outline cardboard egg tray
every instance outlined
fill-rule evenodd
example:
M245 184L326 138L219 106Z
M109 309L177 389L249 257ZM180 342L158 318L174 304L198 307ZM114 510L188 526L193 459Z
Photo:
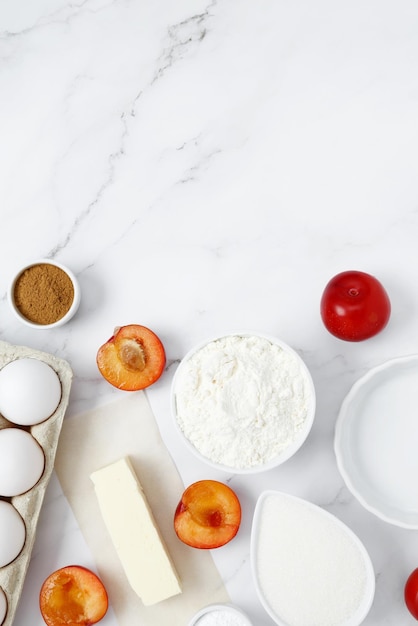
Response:
M43 474L37 484L27 492L18 496L2 499L10 502L22 516L26 527L26 540L21 552L10 564L0 568L0 586L6 595L7 603L7 614L1 626L11 626L21 594L33 547L39 515L46 490L53 470L58 441L66 409L68 405L73 372L65 360L59 359L50 354L25 347L12 345L0 340L0 369L10 362L20 358L35 358L45 362L53 368L57 374L61 383L62 394L59 404L55 411L45 422L29 427L20 427L8 421L0 413L0 429L11 427L23 428L29 431L42 447L45 457L45 465Z

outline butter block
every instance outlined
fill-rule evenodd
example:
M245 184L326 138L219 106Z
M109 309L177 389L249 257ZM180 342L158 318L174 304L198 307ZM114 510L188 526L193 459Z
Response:
M143 489L127 456L107 466L94 472L90 476L94 486L103 519L116 550L130 585L141 599L144 605L153 605L175 595L181 593L180 581L155 521Z

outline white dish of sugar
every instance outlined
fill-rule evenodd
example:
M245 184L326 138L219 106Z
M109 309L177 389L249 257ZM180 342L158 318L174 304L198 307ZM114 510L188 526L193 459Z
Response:
M251 537L251 557L254 580L259 598L270 617L280 626L358 626L363 622L373 603L375 588L375 576L370 558L363 544L351 529L333 515L311 502L282 492L266 491L260 495L255 509Z

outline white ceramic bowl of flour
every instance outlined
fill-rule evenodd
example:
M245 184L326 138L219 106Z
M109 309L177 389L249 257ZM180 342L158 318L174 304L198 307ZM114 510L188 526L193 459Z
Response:
M283 463L295 454L305 441L312 427L316 404L315 390L310 373L300 356L289 346L280 340L263 334L243 332L220 336L201 343L186 354L175 373L172 385L172 409L176 426L188 449L201 460L216 469L239 474L246 474L269 470Z
M251 562L255 586L261 602L273 621L280 626L358 626L364 621L372 605L375 591L375 575L371 560L363 544L354 532L340 520L322 508L306 500L283 492L266 491L260 495L255 508L251 538Z

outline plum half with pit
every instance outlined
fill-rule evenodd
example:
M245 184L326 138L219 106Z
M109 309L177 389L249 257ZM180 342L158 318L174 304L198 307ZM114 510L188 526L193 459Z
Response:
M131 324L115 328L114 333L110 339L99 348L96 359L98 368L103 377L111 384L119 389L127 391L134 391L147 388L159 379L163 372L166 362L165 349L159 337L151 330L143 325Z
M212 549L220 547L232 540L238 532L241 520L241 508L239 499L233 490L224 483L213 480L201 480L192 484L184 491L175 511L174 518L174 529L180 540L192 547L202 549Z

